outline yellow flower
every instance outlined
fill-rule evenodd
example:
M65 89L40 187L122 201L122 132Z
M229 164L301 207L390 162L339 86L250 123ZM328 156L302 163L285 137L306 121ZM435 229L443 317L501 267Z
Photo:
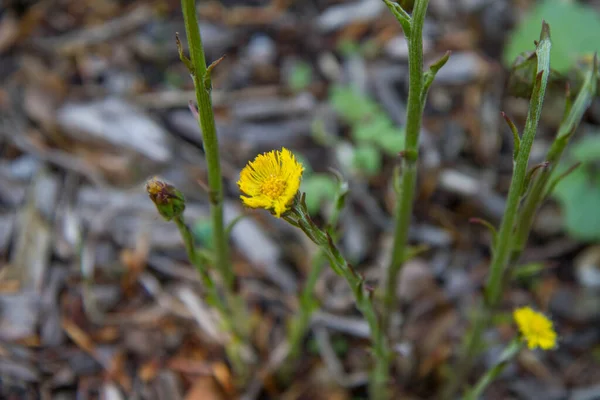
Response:
M527 342L528 348L533 349L539 347L544 350L548 350L556 347L557 335L553 328L552 321L542 314L533 310L529 307L523 307L517 309L513 312L513 316L523 337Z
M272 211L278 217L289 209L299 188L302 174L304 168L295 158L293 154L285 147L280 151L272 151L259 155L252 161L247 164L241 172L239 181L237 182L240 189L246 196L242 195L241 199L246 206L253 208L263 208Z

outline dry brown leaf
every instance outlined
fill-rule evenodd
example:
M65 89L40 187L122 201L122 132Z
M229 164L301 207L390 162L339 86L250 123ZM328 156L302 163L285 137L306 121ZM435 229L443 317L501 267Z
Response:
M225 400L226 398L221 392L217 384L212 377L202 376L197 379L191 389L187 393L184 400Z
M235 394L235 387L233 379L231 372L227 366L224 362L215 362L212 366L214 376L221 386L227 393L227 394L231 396Z
M155 379L158 374L160 366L159 362L156 360L150 360L142 365L138 371L138 377L144 382L149 382Z
M67 334L76 345L88 353L96 358L95 346L93 341L91 337L72 321L65 318L63 318L61 324L63 328Z

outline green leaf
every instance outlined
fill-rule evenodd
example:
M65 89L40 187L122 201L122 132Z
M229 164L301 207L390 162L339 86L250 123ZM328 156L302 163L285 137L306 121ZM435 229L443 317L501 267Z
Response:
M391 156L397 156L400 151L404 150L405 138L405 134L404 129L396 128L394 127L378 135L375 139L376 142L383 152Z
M334 85L330 91L329 96L329 101L334 109L344 121L352 125L363 121L373 115L381 112L378 104L365 95L361 93L356 89L350 86Z
M525 282L533 278L545 269L546 267L543 263L537 262L533 262L528 264L520 265L514 268L511 273L512 278Z
M212 248L213 242L213 234L212 225L210 219L203 218L194 222L192 228L192 232L196 242L207 248Z
M390 119L381 114L377 114L376 118L358 123L352 131L353 138L358 142L377 141L379 136L388 132L394 129L394 127Z
M355 148L353 158L353 166L358 170L364 173L365 175L370 176L376 175L381 169L382 159L381 154L375 146L371 145L362 145Z
M504 60L507 66L512 64L513 60L521 53L529 50L534 40L539 39L539 25L543 19L550 24L552 35L551 67L559 72L567 72L577 59L585 55L600 51L600 16L593 8L573 2L557 0L545 0L538 3L522 21L510 37L504 52Z
M571 151L572 157L576 160L584 164L589 163L600 161L600 135L595 135L593 136L587 136L578 141L572 148Z
M309 211L309 213L313 215L319 212L323 201L330 201L334 199L336 195L338 184L332 176L328 174L313 174L303 180L301 186L301 191L306 192L306 205Z
M570 159L582 162L582 166L574 170L557 184L552 194L561 204L563 211L566 229L570 235L580 240L593 241L600 240L600 183L600 172L595 164L600 160L600 135L586 137L579 141L570 151ZM556 176L564 173L567 167L563 165L555 171Z
M306 88L310 85L312 81L313 71L311 65L304 61L300 61L293 64L292 68L288 77L287 86L293 91L297 92L302 90Z
M347 57L357 54L360 52L360 48L359 44L355 41L348 39L342 39L337 45L337 50L342 56Z
M302 155L303 154L294 153L294 155L298 162L301 163L304 168L303 175L306 180L307 176L312 174L313 173L313 169L310 163L307 158Z

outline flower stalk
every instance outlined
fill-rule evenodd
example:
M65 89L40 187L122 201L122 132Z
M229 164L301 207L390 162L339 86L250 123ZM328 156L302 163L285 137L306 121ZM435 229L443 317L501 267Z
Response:
M238 330L234 321L235 310L231 309L232 304L228 304L220 295L216 284L208 269L205 257L197 250L193 234L185 222L183 215L185 208L185 199L182 193L173 186L154 178L147 181L146 190L161 216L168 221L173 221L176 225L183 240L188 258L199 274L205 290L207 303L218 310L220 318L221 330L230 336L224 343L225 350L239 378L243 378L247 372L246 364L242 355L244 335Z
M511 341L501 354L497 362L482 376L474 387L468 391L463 398L465 400L476 400L480 398L489 384L499 376L504 370L507 365L517 356L524 346L522 342L517 337L512 341Z
M287 336L289 346L288 363L292 363L298 356L300 352L302 340L308 330L311 316L318 304L315 298L314 291L317 282L327 262L326 253L320 248L313 257L310 270L299 300L299 309L290 323ZM344 206L346 196L348 192L348 183L339 179L339 183L333 204L333 210L328 220L329 231L333 241L335 244L337 238L336 229L340 214Z
M395 213L394 234L393 247L390 265L388 266L383 297L382 333L386 333L389 329L390 318L395 309L396 297L396 289L400 270L407 257L408 235L413 207L417 178L418 146L423 112L428 90L437 72L448 60L449 54L445 55L426 72L423 69L423 41L422 34L425 17L429 0L415 0L411 17L399 4L388 0L383 0L402 26L405 35L408 39L409 57L409 87L406 116L405 143L402 159L400 182L395 182L399 188Z
M234 287L234 277L229 257L230 251L223 218L223 191L218 141L211 98L211 70L215 65L207 67L198 22L195 0L181 0L182 9L189 49L190 59L186 58L179 43L178 44L181 59L188 68L193 78L198 107L199 123L202 133L203 143L208 169L208 181L211 221L214 241L215 265L220 274L227 292L233 293Z
M482 344L482 338L485 328L490 325L494 311L501 299L501 295L506 284L506 274L512 253L513 239L520 204L525 188L530 152L537 131L550 70L550 52L551 46L549 26L543 22L539 41L536 48L537 69L524 131L519 146L519 150L514 153L514 168L503 218L492 248L492 258L489 276L485 286L485 299L477 308L469 334L465 336L465 343L457 369L443 394L442 398L449 399L463 383Z
M463 398L466 400L474 400L479 399L489 384L500 375L508 363L512 361L525 346L525 344L531 349L540 348L544 350L550 350L556 347L557 335L551 321L543 314L535 311L529 307L523 307L516 309L513 313L513 317L519 330L519 335L515 339L511 341L501 354L495 365L486 372L472 389L468 390Z
M358 310L362 313L369 325L375 362L371 377L369 390L371 399L378 400L388 399L387 387L389 372L390 353L372 300L372 293L365 285L364 279L358 274L346 260L334 243L332 237L329 233L322 230L313 222L309 215L303 195L298 195L288 213L284 214L283 218L292 225L301 229L311 241L318 245L329 261L330 265L334 271L348 282L354 296Z

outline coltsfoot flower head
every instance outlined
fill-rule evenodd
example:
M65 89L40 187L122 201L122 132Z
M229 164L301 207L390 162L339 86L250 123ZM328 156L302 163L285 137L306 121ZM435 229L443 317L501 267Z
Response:
M271 211L278 218L290 208L299 189L303 170L302 164L298 162L292 153L283 147L281 151L275 150L258 155L255 159L247 164L241 172L238 186L243 194L241 198L244 204L251 208L263 208Z
M553 327L552 321L542 314L533 310L529 307L522 307L517 309L513 312L513 316L521 333L529 348L532 349L539 347L544 350L548 350L556 347L557 335Z
M173 186L157 179L158 178L153 178L146 182L146 190L161 216L168 221L183 214L185 207L185 200L183 194Z

